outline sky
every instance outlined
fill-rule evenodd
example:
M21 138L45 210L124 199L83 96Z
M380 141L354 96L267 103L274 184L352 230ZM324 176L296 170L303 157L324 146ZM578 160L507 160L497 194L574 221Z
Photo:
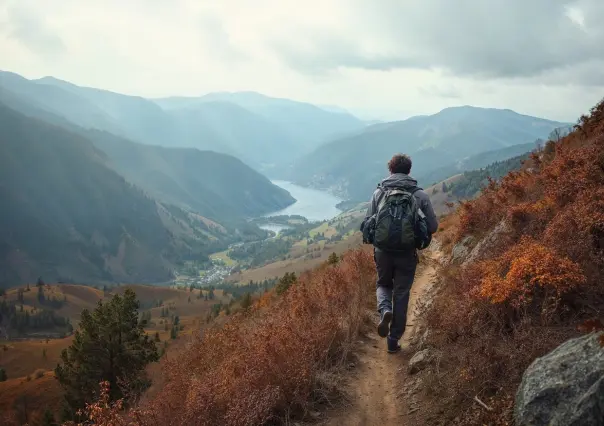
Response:
M604 0L212 0L0 0L0 69L15 72L32 79L50 75L77 84L148 97L181 95L196 96L215 91L251 91L323 105L336 105L367 119L395 120L418 114L432 114L448 106L467 105L512 109L522 113L571 122L604 98Z

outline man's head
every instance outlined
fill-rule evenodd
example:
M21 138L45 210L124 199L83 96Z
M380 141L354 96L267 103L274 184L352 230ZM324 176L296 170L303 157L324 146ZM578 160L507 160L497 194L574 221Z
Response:
M405 154L395 154L388 163L388 168L391 174L401 173L405 174L409 174L411 170L412 164L411 158Z

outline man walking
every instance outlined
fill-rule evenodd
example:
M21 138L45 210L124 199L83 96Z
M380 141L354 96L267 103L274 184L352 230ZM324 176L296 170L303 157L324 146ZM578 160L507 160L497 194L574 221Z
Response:
M438 222L427 193L417 186L417 181L409 176L412 164L411 157L396 153L388 163L388 168L391 174L380 183L373 194L362 227L365 242L374 244L374 257L378 276L376 293L379 316L378 334L382 337L387 337L388 353L394 353L400 351L399 341L404 334L410 293L418 261L417 250L427 247L433 233L438 229Z

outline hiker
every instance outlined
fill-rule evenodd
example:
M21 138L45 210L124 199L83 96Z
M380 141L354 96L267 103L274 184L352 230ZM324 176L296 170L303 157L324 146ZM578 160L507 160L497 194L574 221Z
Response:
M427 193L417 186L417 181L410 176L412 162L409 156L396 153L388 163L388 168L391 174L380 183L374 192L361 227L364 243L374 244L374 258L378 275L376 293L379 316L378 335L387 338L387 348L389 353L396 353L402 349L398 342L404 334L410 293L418 260L417 250L422 250L430 244L431 236L438 229L438 222Z

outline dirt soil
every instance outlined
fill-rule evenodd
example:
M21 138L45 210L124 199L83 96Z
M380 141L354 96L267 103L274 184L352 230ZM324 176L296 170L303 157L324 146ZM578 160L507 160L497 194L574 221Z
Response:
M415 331L416 306L418 301L436 280L438 260L441 254L437 247L426 252L424 264L419 268L412 288L407 320L407 328L401 341L402 351L397 354L388 354L386 350L386 340L377 335L376 328L359 342L360 347L357 362L347 383L348 404L327 414L327 420L319 424L327 426L345 425L350 426L383 426L413 424L406 421L407 416L416 410L406 400L402 386L405 380L408 362L413 353L410 353L409 344Z

